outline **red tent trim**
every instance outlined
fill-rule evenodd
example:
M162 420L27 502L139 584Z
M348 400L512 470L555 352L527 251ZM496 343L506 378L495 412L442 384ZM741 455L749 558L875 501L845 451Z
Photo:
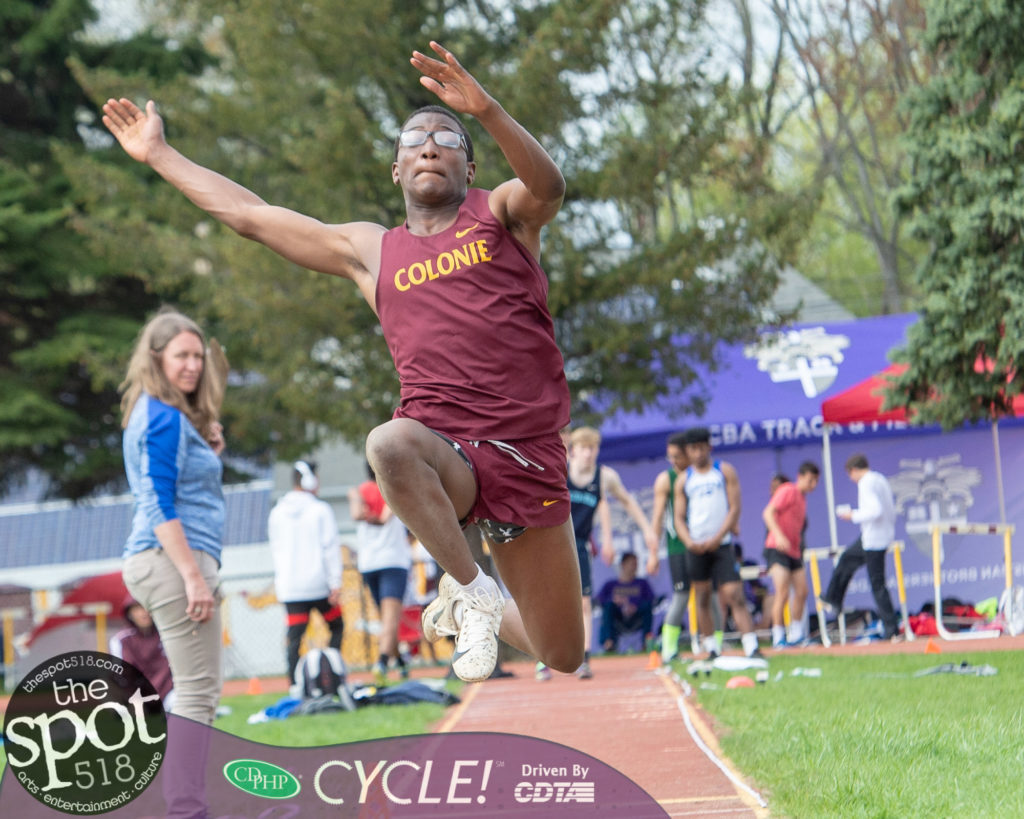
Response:
M893 364L883 370L848 389L822 402L822 414L824 422L841 425L861 422L908 421L906 412L903 407L881 412L884 401L884 392L888 387L892 379L906 371L907 364Z
M883 412L884 394L892 379L906 371L907 364L892 364L883 370L848 389L821 403L823 422L839 425L846 425L858 422L866 423L892 421L907 421L908 417L904 408L896 408ZM1012 403L1012 414L1018 417L1024 416L1024 395L1016 395ZM979 358L974 369L979 372L984 371L986 364Z

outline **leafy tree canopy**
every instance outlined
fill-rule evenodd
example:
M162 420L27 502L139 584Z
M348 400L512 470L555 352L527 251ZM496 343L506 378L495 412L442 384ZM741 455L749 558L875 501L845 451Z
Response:
M574 418L593 421L613 410L659 403L678 414L692 409L671 396L693 381L697 366L714 366L717 343L750 338L756 327L776 319L766 308L779 266L790 254L807 205L774 189L768 145L737 126L737 94L725 72L709 69L715 34L707 27L705 0L630 2L562 0L533 4L444 0L420 3L355 0L344 5L312 0L281 14L279 3L178 0L127 50L97 60L80 48L70 55L76 78L91 100L91 117L74 108L90 152L69 143L54 153L71 188L68 211L82 247L136 289L118 303L134 307L106 350L104 378L92 377L92 390L106 389L105 417L89 414L99 429L117 435L113 393L134 332L156 302L172 302L193 315L226 346L233 370L225 417L230 449L259 457L300 455L326 436L341 436L359 446L369 429L389 417L399 397L395 374L375 318L350 284L294 267L257 245L242 240L196 209L148 169L134 164L98 129L94 112L107 96L158 101L171 143L191 158L240 182L267 200L334 223L360 219L398 225L404 215L401 193L389 183L394 134L407 112L437 99L420 86L406 56L435 38L452 49L506 108L549 148L567 177L568 193L560 218L547 231L542 262L550 277L550 299L574 397ZM488 188L507 177L507 162L475 121L467 123L477 144L478 184ZM113 334L115 323L98 321L103 333ZM24 346L34 354L47 334Z
M935 77L907 100L911 121L907 137L914 173L898 193L897 206L910 216L913 233L928 245L929 252L916 273L921 291L920 320L911 328L907 344L896 357L910 366L889 394L889 403L908 407L919 422L941 422L947 429L968 422L992 419L1008 412L1013 396L1024 390L1024 284L1024 196L1019 175L1024 149L1024 63L1019 37L1024 27L1024 7L1017 3L937 0L928 7L928 45L940 65Z
M0 190L0 286L4 293L0 324L0 492L15 484L32 467L50 477L52 494L77 497L121 478L116 386L123 372L123 358L146 311L158 304L146 281L124 264L123 253L106 255L75 228L84 200L75 193L65 168L74 168L87 159L80 129L94 106L68 68L70 60L85 65L116 65L158 77L170 77L188 66L198 71L208 60L196 44L186 44L178 51L185 61L171 59L165 45L148 33L119 44L99 44L81 36L96 14L86 0L55 2L13 0L0 8Z

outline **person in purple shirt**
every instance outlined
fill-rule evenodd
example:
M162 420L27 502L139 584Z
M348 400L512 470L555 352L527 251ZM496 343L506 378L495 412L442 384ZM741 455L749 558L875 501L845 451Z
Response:
M637 631L642 632L645 646L652 640L653 608L655 597L652 589L646 579L637 577L638 560L635 553L629 552L621 554L617 578L607 581L598 592L596 600L601 607L602 613L599 639L605 652L617 651L619 637Z

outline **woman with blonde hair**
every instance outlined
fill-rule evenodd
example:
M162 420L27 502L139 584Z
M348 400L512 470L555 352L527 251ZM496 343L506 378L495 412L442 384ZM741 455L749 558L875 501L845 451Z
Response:
M135 505L131 532L125 545L123 575L130 594L150 613L161 637L171 669L176 695L173 712L201 723L212 724L221 689L221 631L218 601L219 571L224 514L221 453L224 448L223 432L218 417L227 369L215 341L210 352L198 324L177 311L163 309L146 324L138 337L121 390L124 462Z

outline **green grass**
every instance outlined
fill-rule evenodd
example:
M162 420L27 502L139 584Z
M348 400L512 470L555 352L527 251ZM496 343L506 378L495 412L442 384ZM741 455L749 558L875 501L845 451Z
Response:
M334 712L303 716L291 716L284 720L277 720L249 725L246 721L248 716L279 700L281 694L247 695L223 698L221 704L232 708L232 714L216 719L214 728L260 743L289 747L333 745L389 737L427 733L433 725L445 718L446 706L428 703L394 706L367 706L352 712ZM450 682L448 690L457 691Z
M723 751L769 800L772 817L887 817L1024 816L1024 697L1024 652L1004 652L960 654L839 657L796 655L771 658L771 682L752 689L725 690L726 672L714 672L710 681L718 686L716 690L698 689L698 702L712 717ZM983 677L943 674L915 677L913 672L961 661L998 668L997 676ZM821 677L794 676L790 672L797 667L821 668Z

